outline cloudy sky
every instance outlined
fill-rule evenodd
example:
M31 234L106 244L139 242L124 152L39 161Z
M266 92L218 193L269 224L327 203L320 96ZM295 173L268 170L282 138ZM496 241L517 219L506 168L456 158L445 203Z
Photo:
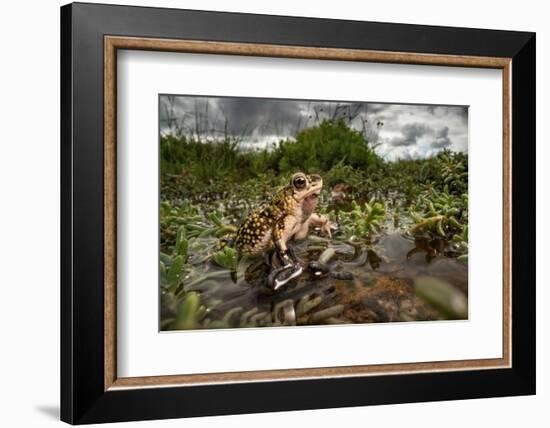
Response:
M291 138L300 130L313 126L325 119L342 118L359 131L364 133L370 143L376 144L376 151L387 160L429 157L446 148L456 151L468 152L468 108L463 106L448 106L387 104L367 102L336 102L297 100L228 97L209 97L160 95L160 130L162 134L173 133L204 138L218 138L227 135L241 138L245 148L268 147L282 139Z

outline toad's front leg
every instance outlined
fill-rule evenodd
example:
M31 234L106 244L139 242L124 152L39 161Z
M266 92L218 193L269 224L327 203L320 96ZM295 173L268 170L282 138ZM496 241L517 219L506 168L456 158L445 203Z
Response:
M315 213L312 213L307 223L320 228L321 232L325 233L330 239L332 236L332 230L336 229L335 224L330 221L327 217L323 215L319 215Z
M274 267L272 263L272 270L267 279L268 285L275 291L303 272L303 268L294 255L287 247L287 243L294 235L297 224L297 219L293 216L287 216L276 223L275 230L274 229L275 256L278 257L282 265L281 267Z

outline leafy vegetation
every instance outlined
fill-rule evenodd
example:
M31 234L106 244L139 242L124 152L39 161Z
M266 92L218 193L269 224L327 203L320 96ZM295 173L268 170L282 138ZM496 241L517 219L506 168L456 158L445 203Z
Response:
M351 203L351 211L341 211L339 218L343 233L351 238L356 237L370 241L376 233L382 229L386 214L385 206L383 202L376 202L373 196L371 200L360 205L354 200Z
M277 173L286 173L297 170L305 170L309 172L316 172L329 171L337 164L341 165L345 164L349 167L360 170L366 173L374 169L382 163L380 158L369 145L361 133L348 127L343 120L337 121L324 121L319 126L303 130L296 135L296 141L282 141L273 154L277 163Z
M376 258L378 264L383 260L374 253L374 246L383 235L396 234L410 240L412 245L418 241L427 242L432 258L440 255L467 263L468 245L468 156L446 150L431 158L385 162L361 133L351 128L342 120L320 122L317 126L298 132L293 139L285 140L260 150L249 149L238 139L231 137L203 141L187 137L162 136L160 150L161 178L160 232L161 329L220 328L236 326L280 325L288 322L276 317L285 313L284 301L271 312L232 308L217 318L212 316L223 303L212 291L219 290L221 277L225 282L238 267L237 254L231 246L231 237L250 210L265 200L296 171L321 174L325 182L318 209L338 226L332 238L332 244L353 242L368 249L368 259ZM296 306L298 322L317 322L320 316L330 322L345 322L342 304L323 307L319 296L305 296ZM441 306L449 294L446 285L444 297L430 295L430 281L423 281L420 289L423 296ZM325 237L319 237L312 249L322 251L327 245ZM442 313L448 316L465 311L442 308ZM321 310L316 315L308 312L314 308Z

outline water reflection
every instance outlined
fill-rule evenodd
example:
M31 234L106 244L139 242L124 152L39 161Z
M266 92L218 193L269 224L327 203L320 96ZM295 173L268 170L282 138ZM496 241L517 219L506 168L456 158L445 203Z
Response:
M245 259L240 263L236 272L221 269L212 263L199 264L196 282L190 277L184 291L200 293L200 300L206 308L195 328L216 328L384 322L453 319L465 318L468 312L445 310L446 301L466 300L468 285L468 270L465 264L445 255L445 242L441 240L413 239L398 233L384 234L376 243L369 245L362 243L323 239L312 234L306 241L294 243L293 247L303 266L307 266L303 274L277 293L270 292L264 285L269 269L262 258ZM163 293L161 297L161 319L168 320L177 318L175 298ZM435 281L427 285L429 293L434 290L443 302L434 302L416 291L418 279L429 278Z

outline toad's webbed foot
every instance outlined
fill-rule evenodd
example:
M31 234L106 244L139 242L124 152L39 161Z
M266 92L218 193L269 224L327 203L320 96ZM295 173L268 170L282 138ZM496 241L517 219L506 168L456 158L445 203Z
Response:
M302 266L298 264L293 264L274 269L269 275L267 281L269 287L275 291L276 291L287 283L291 280L297 277L302 274L303 270Z
M267 281L268 287L275 291L276 291L291 280L302 274L303 270L293 251L289 248L288 252L284 252L276 250L273 259L279 263L272 263L272 270L268 276Z

